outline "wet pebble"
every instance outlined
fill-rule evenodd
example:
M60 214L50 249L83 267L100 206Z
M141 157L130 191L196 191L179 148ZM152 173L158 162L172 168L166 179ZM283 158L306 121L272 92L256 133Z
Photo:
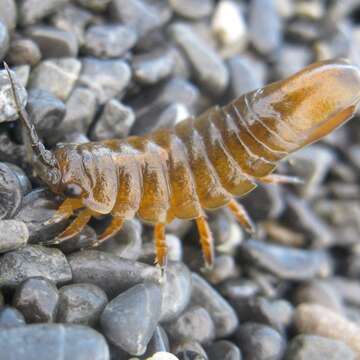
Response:
M27 360L44 360L49 359L49 354L51 354L51 358L55 360L68 359L80 359L109 360L109 349L103 336L96 331L90 328L78 325L48 324L36 324L4 329L0 329L0 346L2 350L2 355L6 356L6 359L13 359L15 360L22 359L25 353ZM41 339L41 346L39 346L39 339Z
M42 57L47 58L77 57L78 49L77 37L73 33L57 29L53 27L42 25L37 25L31 27L27 29L26 34L29 37L37 44L41 51Z
M240 349L233 343L227 340L221 340L216 342L215 342L207 347L206 348L207 353L209 358L209 360L217 360L221 359L226 360L242 360L242 355Z
M277 245L272 245L256 240L249 240L242 245L241 250L244 259L249 259L260 267L269 271L282 279L301 280L311 279L315 276L326 276L330 274L332 270L332 265L329 256L324 252L320 250L308 250L298 249Z
M333 360L355 360L356 358L354 353L347 345L340 341L329 339L328 338L314 335L299 335L291 340L291 341L285 355L285 360L320 360L324 359Z
M92 327L96 325L100 315L108 301L107 297L102 289L92 284L72 284L61 287L59 291L59 304L57 316L57 321L63 323L71 323L92 326Z
M60 250L52 248L47 248L37 245L29 245L20 249L4 254L0 259L0 271L2 275L0 279L0 287L16 287L23 281L31 277L41 276L55 283L63 283L71 280L72 276L70 266L62 252Z
M343 341L347 346L353 350L358 358L360 355L360 330L359 326L336 313L320 305L314 304L303 304L297 307L294 318L294 323L298 333L317 335L336 340Z
M137 40L137 33L129 27L121 25L95 25L88 28L85 34L84 45L84 51L89 55L102 58L114 58L123 56L124 54L134 46Z
M14 250L23 246L26 245L29 238L29 232L25 223L15 220L0 220L0 253L5 253L9 251Z
M9 306L5 306L5 307L0 308L0 331L2 329L14 327L21 326L25 324L25 319L23 315L20 311L15 308Z
M160 318L161 310L161 290L159 286L154 283L147 282L137 285L122 293L106 305L100 319L102 329L106 337L115 345L120 347L124 350L132 355L142 355L146 350L146 348L155 330L157 324Z
M192 275L192 286L191 305L198 305L204 307L212 317L215 327L216 338L229 336L233 333L238 325L238 320L234 310L224 298L201 277L194 272Z
M0 21L6 26L8 30L12 30L16 27L17 19L17 5L15 1L16 0L1 0L0 3L0 7L2 10L0 14Z
M280 334L272 328L268 326L255 323L249 322L241 325L237 331L236 336L237 342L246 360L278 360L282 359L286 346L286 342Z
M213 0L170 0L169 3L173 10L178 14L187 18L193 19L197 19L205 17L210 15L213 10L214 4Z
M59 295L58 291L54 284L46 278L38 277L33 277L24 281L16 290L13 301L13 306L20 310L24 316L27 323L39 323L54 322L58 305Z
M170 26L170 32L174 41L185 53L190 63L191 63L195 78L201 87L206 91L214 95L221 95L226 89L228 84L229 78L228 70L219 55L200 38L188 24L178 22Z
M8 50L10 41L9 36L8 30L4 23L0 21L0 60L2 60L5 56Z
M12 65L17 65L28 64L34 66L40 61L41 57L41 53L39 48L37 44L33 40L26 38L20 38L12 41L7 55L6 60Z
M42 89L51 92L53 95L62 100L66 100L71 92L79 75L81 68L81 63L78 59L72 58L66 58L62 59L58 59L44 60L37 65L31 74L29 85L29 89Z
M200 306L192 306L186 310L175 320L171 322L165 324L165 328L170 337L176 341L194 340L200 343L207 343L212 341L215 335L215 329L213 321L207 310Z
M114 60L104 60L87 57L89 58L84 58L82 62L83 66L82 72L80 76L79 83L84 86L86 86L94 92L99 103L103 104L115 96L120 96L125 89L129 82L131 77L131 71L128 65L123 61L118 59Z

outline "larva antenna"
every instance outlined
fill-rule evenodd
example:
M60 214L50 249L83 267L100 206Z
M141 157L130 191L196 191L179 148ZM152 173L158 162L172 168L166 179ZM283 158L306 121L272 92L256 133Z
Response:
M53 184L57 182L59 177L58 174L59 173L57 160L52 152L46 149L44 145L39 138L34 125L25 109L22 109L17 91L15 86L15 82L10 70L9 66L4 61L3 63L4 67L7 72L9 79L16 108L21 122L26 132L27 140L31 146L33 153L35 157L34 162L41 178L47 183L52 183Z

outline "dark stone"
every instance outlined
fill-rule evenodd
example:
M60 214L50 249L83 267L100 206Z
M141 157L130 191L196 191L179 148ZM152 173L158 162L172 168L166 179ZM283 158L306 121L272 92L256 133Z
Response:
M54 284L45 278L37 277L26 279L17 289L13 301L13 306L20 310L24 316L27 323L38 323L53 322L55 319L59 297L58 291Z
M221 341L216 342L207 347L206 348L207 353L209 358L209 360L220 360L218 359L227 360L242 360L242 355L240 349L233 343L229 341L225 340L221 340Z
M155 330L157 324L160 318L161 310L161 290L159 286L153 283L146 282L142 284L139 284L120 294L105 307L100 319L102 329L107 338L115 345L120 347L124 350L132 355L141 355L145 353L148 344Z
M25 321L24 317L21 312L14 308L7 306L0 308L0 331L5 328L15 327L24 325Z
M37 44L33 40L25 38L20 38L12 41L6 58L9 63L16 66L17 65L30 64L28 65L35 66L41 59L41 53L39 48Z
M184 350L177 353L176 354L177 358L180 360L207 360L207 357L202 354L196 352L191 350Z
M0 253L4 253L9 251L14 250L23 246L26 245L29 238L29 232L25 223L15 220L0 220Z

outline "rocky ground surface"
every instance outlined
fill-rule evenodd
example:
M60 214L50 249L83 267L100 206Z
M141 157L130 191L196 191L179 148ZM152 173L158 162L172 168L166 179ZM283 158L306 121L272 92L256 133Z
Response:
M6 73L2 69L0 78L0 360L36 359L107 360L151 359L156 360L322 360L360 360L360 190L359 183L360 157L360 119L354 120L319 143L295 154L290 163L282 163L279 172L301 176L306 181L300 186L261 186L242 201L257 224L257 233L251 240L225 210L208 213L216 244L216 261L212 271L205 273L193 223L176 221L168 227L169 265L161 282L159 270L153 266L154 254L151 229L135 219L126 223L122 231L99 249L79 251L92 241L108 219L94 221L76 238L51 249L38 243L53 238L67 224L45 225L61 200L42 187L34 175L23 144ZM313 61L343 56L360 65L360 6L358 1L231 0L0 0L0 60L6 60L27 92L20 91L21 101L27 108L49 149L59 142L84 142L145 133L154 129L171 126L187 116L198 114L213 104L220 104L269 82L286 77Z

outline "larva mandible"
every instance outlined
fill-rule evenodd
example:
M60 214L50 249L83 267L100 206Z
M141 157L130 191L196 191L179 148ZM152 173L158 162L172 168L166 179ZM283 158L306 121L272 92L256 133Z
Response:
M292 152L318 140L351 118L360 99L360 70L345 60L316 62L287 79L273 83L259 90L245 94L224 107L215 106L196 118L189 118L179 123L172 129L161 129L142 137L133 137L80 144L59 144L53 152L46 150L39 138L25 110L21 110L13 79L6 65L20 119L26 130L27 141L31 144L33 151L33 165L39 177L54 193L63 194L66 198L50 222L56 222L77 215L74 221L55 239L46 244L57 244L78 234L93 216L101 214L112 214L112 221L92 246L97 246L118 232L124 221L137 215L143 220L154 225L154 236L156 248L156 261L162 268L166 263L165 226L175 218L196 220L206 264L211 266L213 259L213 241L204 210L227 206L247 231L252 231L253 226L245 210L234 198L243 196L255 188L257 182L274 183L291 182L294 178L272 174L278 162Z

